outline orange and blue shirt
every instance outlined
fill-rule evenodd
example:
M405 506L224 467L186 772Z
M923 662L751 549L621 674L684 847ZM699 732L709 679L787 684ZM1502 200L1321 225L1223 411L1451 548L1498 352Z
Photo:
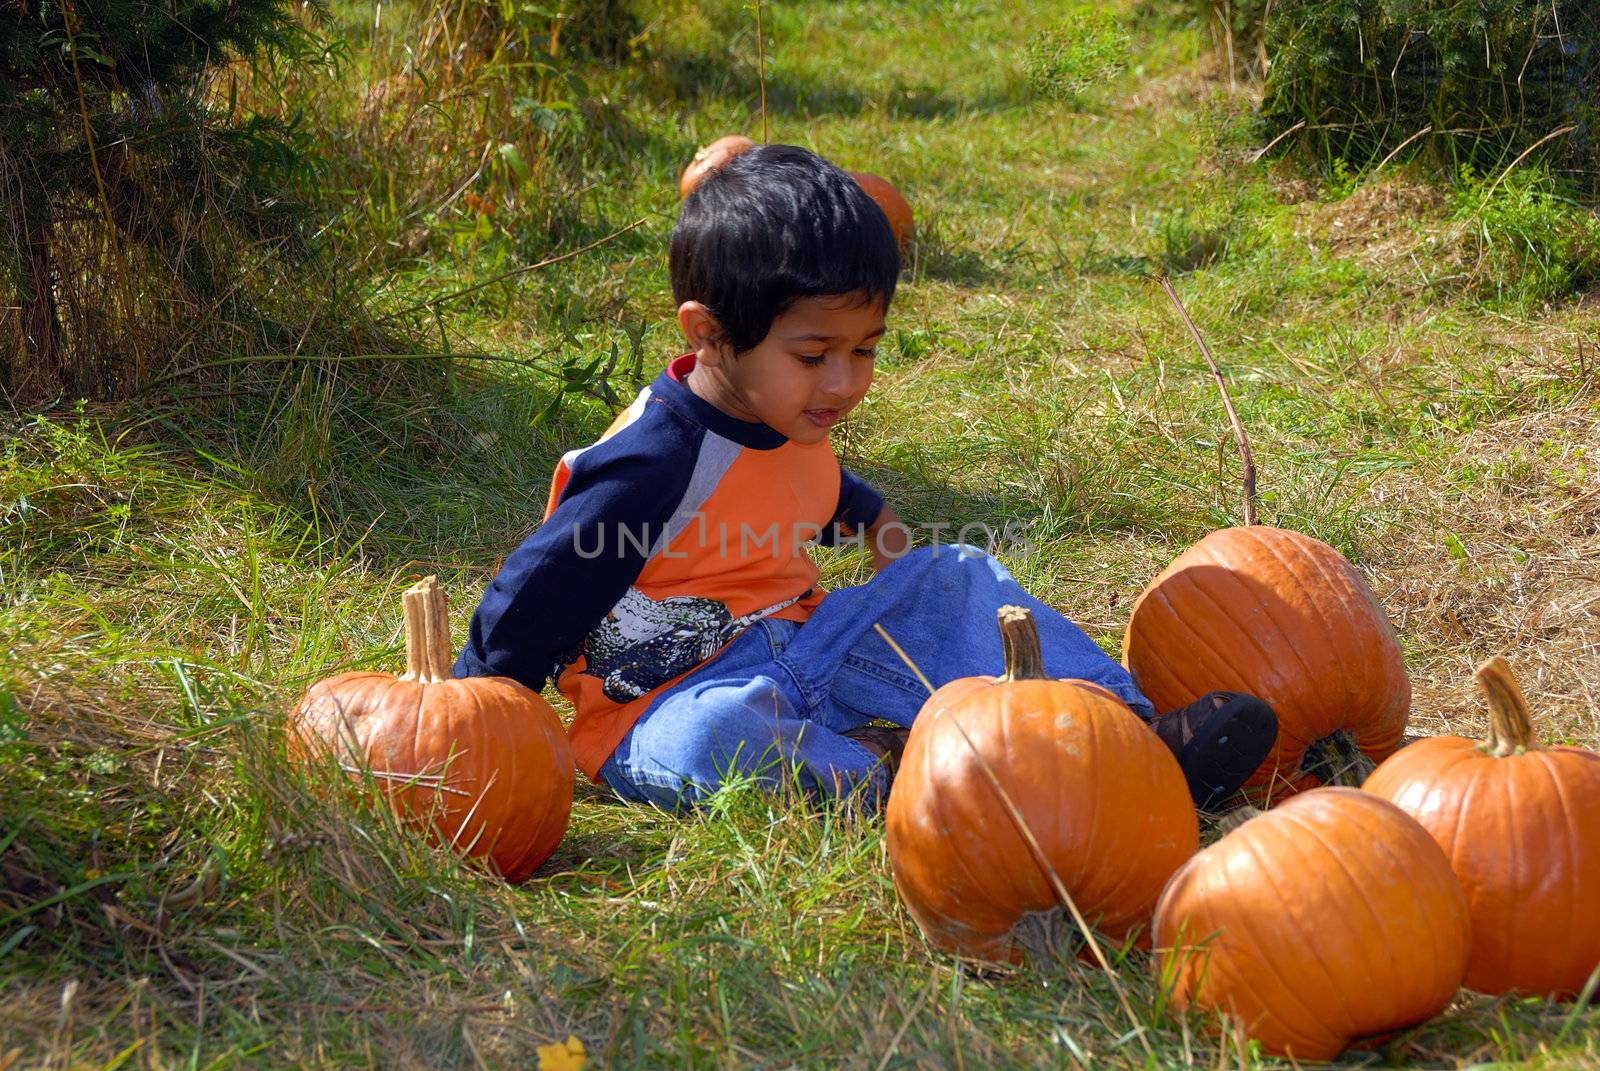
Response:
M801 445L764 424L737 420L691 392L684 381L696 360L691 352L673 361L616 419L597 442L562 456L553 476L543 524L508 557L484 593L455 666L456 676L510 676L538 692L551 679L575 707L570 736L577 764L591 779L655 698L720 651L746 627L765 616L803 622L822 599L817 569L804 548L807 542L827 544L841 531L863 530L877 518L883 499L869 485L841 467L828 441Z

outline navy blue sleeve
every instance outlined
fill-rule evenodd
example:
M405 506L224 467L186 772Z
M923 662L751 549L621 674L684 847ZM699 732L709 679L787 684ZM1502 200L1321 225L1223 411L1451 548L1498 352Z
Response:
M577 651L587 635L621 599L650 558L650 549L685 494L698 445L680 431L676 443L630 428L586 450L575 462L556 508L545 522L508 557L486 590L471 620L469 634L453 669L456 677L491 675L511 677L538 692Z
M834 544L834 533L839 530L849 534L862 532L877 519L882 510L884 501L881 495L867 483L849 471L841 467L841 481L838 505L833 516L817 540L819 545L830 546Z

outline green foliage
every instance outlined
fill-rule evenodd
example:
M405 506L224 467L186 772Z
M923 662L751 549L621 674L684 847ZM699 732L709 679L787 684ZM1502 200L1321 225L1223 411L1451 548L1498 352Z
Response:
M1600 220L1593 210L1562 196L1549 176L1536 169L1517 169L1498 180L1479 178L1468 165L1462 165L1454 198L1454 218L1465 227L1468 247L1475 260L1471 273L1483 295L1523 310L1570 295L1600 279Z
M1325 168L1340 158L1361 170L1392 154L1425 155L1451 171L1468 162L1481 173L1504 167L1530 150L1565 182L1600 191L1600 146L1594 138L1600 77L1600 6L1577 0L1277 0L1267 16L1263 45L1271 63L1261 112L1269 137L1305 125L1281 144L1302 147Z
M1029 41L1027 49L1027 72L1029 88L1046 99L1070 99L1117 76L1127 67L1130 36L1114 13L1098 11L1073 14L1056 26L1040 32Z
M167 366L175 350L191 359L225 346L286 346L321 336L313 327L345 316L335 288L311 286L322 295L314 304L293 280L313 273L301 234L306 215L292 194L318 175L308 131L289 114L243 107L236 93L240 74L321 60L325 54L311 27L322 9L278 0L164 0L160 2L96 1L13 6L0 15L0 180L9 209L0 219L0 278L20 316L0 321L0 375L9 367L9 389L24 398L45 399L63 390L82 395L117 395L136 388Z

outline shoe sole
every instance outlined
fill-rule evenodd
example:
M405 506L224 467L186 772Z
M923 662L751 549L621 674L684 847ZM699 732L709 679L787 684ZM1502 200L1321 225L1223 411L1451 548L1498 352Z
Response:
M1236 793L1269 755L1276 741L1279 722L1268 704L1251 696L1238 696L1213 714L1180 753L1179 760L1192 796L1198 808L1206 810L1224 801Z

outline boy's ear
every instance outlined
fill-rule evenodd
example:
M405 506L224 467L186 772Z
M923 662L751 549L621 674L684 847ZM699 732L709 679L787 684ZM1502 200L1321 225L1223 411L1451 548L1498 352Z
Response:
M687 301L680 305L678 311L678 323L686 341L696 353L699 363L713 365L720 364L726 349L725 335L720 323L706 306L696 301Z

